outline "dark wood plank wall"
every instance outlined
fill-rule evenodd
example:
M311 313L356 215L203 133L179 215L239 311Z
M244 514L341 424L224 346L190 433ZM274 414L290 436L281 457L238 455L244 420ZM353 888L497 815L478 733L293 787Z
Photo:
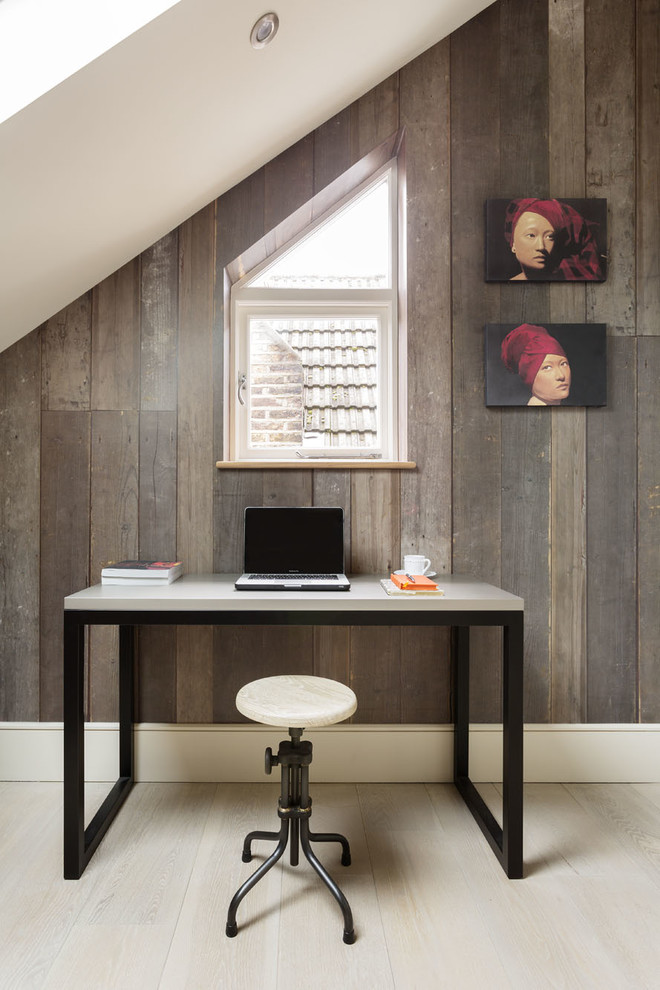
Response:
M252 175L11 348L0 357L0 449L3 455L0 543L1 615L0 720L61 719L61 596L98 579L103 562L123 556L182 556L189 571L234 571L240 567L242 510L246 504L341 504L346 511L349 570L385 572L412 548L428 552L439 572L472 572L525 597L527 605L525 719L532 722L659 721L660 455L658 437L660 361L660 0L501 0ZM223 436L224 266L402 125L406 134L409 381L409 450L416 472L317 470L216 471ZM148 722L236 722L233 693L248 677L289 669L311 671L351 681L359 696L358 722L446 722L450 719L448 643L446 631L343 628L174 629L140 630L139 718ZM606 196L609 204L609 277L605 285L495 285L483 280L483 205L487 196L521 195ZM483 324L510 321L606 322L609 336L608 405L603 409L485 409L483 393ZM107 630L94 630L87 681L88 713L96 721L116 718L116 637ZM499 634L484 628L474 633L473 719L499 719Z

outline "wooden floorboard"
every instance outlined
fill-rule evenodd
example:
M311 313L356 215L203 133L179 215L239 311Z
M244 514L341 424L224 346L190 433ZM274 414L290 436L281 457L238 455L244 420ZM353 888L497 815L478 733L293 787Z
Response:
M352 865L342 868L336 843L318 845L318 855L351 902L358 938L352 947L342 943L342 914L307 862L295 868L285 858L248 894L238 909L238 937L225 938L226 909L233 893L270 851L268 843L255 844L252 864L241 862L242 837L251 829L276 829L277 784L138 784L79 881L62 880L62 786L48 783L0 783L0 986L5 990L36 988L76 990L182 990L297 990L408 990L442 988L655 988L660 987L660 784L529 784L525 791L525 879L508 881L452 785L331 784L314 786L313 830L346 832L352 847ZM492 785L479 788L497 814L501 788ZM88 786L90 805L99 801L103 786Z

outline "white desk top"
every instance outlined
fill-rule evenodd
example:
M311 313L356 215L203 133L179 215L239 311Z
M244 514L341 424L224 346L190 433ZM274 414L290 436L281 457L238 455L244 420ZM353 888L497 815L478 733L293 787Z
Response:
M444 610L523 611L523 599L496 587L464 576L440 575L437 580L445 595L441 597L423 596L389 597L380 585L380 577L371 575L350 576L351 590L347 592L299 592L235 591L234 583L238 575L216 574L189 574L164 587L146 587L106 585L95 585L64 598L64 609L70 610L112 611L117 610L165 611L169 609L183 611L347 611L425 611Z

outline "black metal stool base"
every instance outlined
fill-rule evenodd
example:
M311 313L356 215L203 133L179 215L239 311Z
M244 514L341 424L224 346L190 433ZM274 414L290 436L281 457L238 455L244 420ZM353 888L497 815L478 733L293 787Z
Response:
M343 942L351 945L356 939L351 910L346 897L318 859L311 847L311 842L337 842L342 846L341 864L348 867L351 862L350 847L346 838L338 833L314 833L308 828L312 802L309 793L309 766L312 761L312 743L301 741L302 729L289 728L290 740L281 741L276 757L268 748L266 752L266 772L270 773L272 765L281 765L281 790L277 809L281 824L279 831L252 831L244 838L242 862L250 862L252 858L252 842L256 840L277 841L273 852L241 886L233 896L228 910L226 934L229 938L238 934L236 918L238 906L245 896L280 859L289 843L291 866L298 866L300 846L305 857L336 899L342 911L344 923Z

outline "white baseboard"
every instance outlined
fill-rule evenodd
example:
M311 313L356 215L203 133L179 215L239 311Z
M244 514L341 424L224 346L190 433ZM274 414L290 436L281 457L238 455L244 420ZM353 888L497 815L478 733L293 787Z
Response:
M305 736L315 742L313 777L320 782L444 782L452 780L453 731L450 725L338 725L309 731ZM597 725L526 725L524 745L524 778L530 782L660 782L660 725L601 724ZM264 747L277 748L278 741L287 735L279 729L256 725L180 725L143 723L135 727L137 781L264 781ZM0 781L62 781L62 723L0 723ZM112 781L118 776L118 733L116 724L89 723L85 733L85 760L87 780ZM501 726L476 724L470 731L470 775L474 782L495 782L501 779Z

